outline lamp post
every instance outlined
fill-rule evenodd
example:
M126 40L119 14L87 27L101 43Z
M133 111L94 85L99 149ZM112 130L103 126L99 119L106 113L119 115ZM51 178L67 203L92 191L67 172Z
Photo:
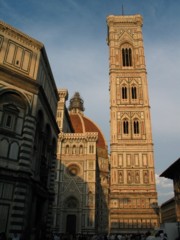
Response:
M154 210L158 217L158 225L160 225L160 215L159 217L160 213L160 209L157 203L155 202L154 201L151 205L152 209ZM157 227L155 223L154 224L154 229Z

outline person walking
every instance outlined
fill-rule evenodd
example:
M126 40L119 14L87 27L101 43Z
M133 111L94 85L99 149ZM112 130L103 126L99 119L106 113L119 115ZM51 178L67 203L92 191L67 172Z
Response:
M16 233L14 233L12 237L12 240L20 240L20 236Z

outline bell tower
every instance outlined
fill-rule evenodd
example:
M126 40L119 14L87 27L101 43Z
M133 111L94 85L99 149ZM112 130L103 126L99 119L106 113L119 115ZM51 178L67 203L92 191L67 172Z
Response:
M110 81L109 85L110 97L110 156L111 172L110 176L111 180L110 187L110 204L109 209L110 219L110 233L125 232L143 232L153 229L159 225L158 214L157 195L155 181L154 160L151 121L147 79L144 51L142 29L143 20L141 15L121 16L111 15L107 17L108 32L107 41L109 48L109 71Z

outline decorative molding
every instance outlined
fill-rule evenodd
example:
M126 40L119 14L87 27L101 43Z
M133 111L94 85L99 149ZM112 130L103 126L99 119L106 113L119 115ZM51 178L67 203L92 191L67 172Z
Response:
M28 46L38 50L42 49L44 45L40 42L23 33L2 21L0 21L0 32L2 32L8 35L8 36L13 38L17 40L15 41L19 41L24 44L28 45Z
M0 50L1 50L4 38L4 37L0 35Z
M98 139L98 134L97 132L93 132L79 133L62 133L62 131L59 135L59 140L62 141L66 141L64 142L70 141L74 142L75 140L76 142L85 141L96 142Z
M116 26L116 23L121 24L126 24L130 25L132 24L136 24L140 26L142 26L143 22L143 19L141 15L137 14L137 15L128 16L124 15L121 16L120 14L120 16L110 15L107 17L107 24L112 26Z

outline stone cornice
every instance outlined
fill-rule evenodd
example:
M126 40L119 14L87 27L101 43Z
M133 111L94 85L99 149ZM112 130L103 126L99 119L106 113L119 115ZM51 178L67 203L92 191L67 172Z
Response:
M113 15L109 15L107 18L107 22L108 26L113 25L116 23L120 23L129 24L133 23L133 24L135 23L140 26L142 26L143 22L143 19L141 15L139 14L135 15L121 15L117 16Z
M72 141L78 141L76 140L83 141L92 141L90 142L95 141L95 143L98 139L98 133L96 132L87 132L85 133L60 133L59 136L59 140L61 141L65 140Z
M38 50L40 50L44 45L40 42L23 33L15 28L2 21L0 21L0 34L1 32L6 34L23 43L29 46Z

